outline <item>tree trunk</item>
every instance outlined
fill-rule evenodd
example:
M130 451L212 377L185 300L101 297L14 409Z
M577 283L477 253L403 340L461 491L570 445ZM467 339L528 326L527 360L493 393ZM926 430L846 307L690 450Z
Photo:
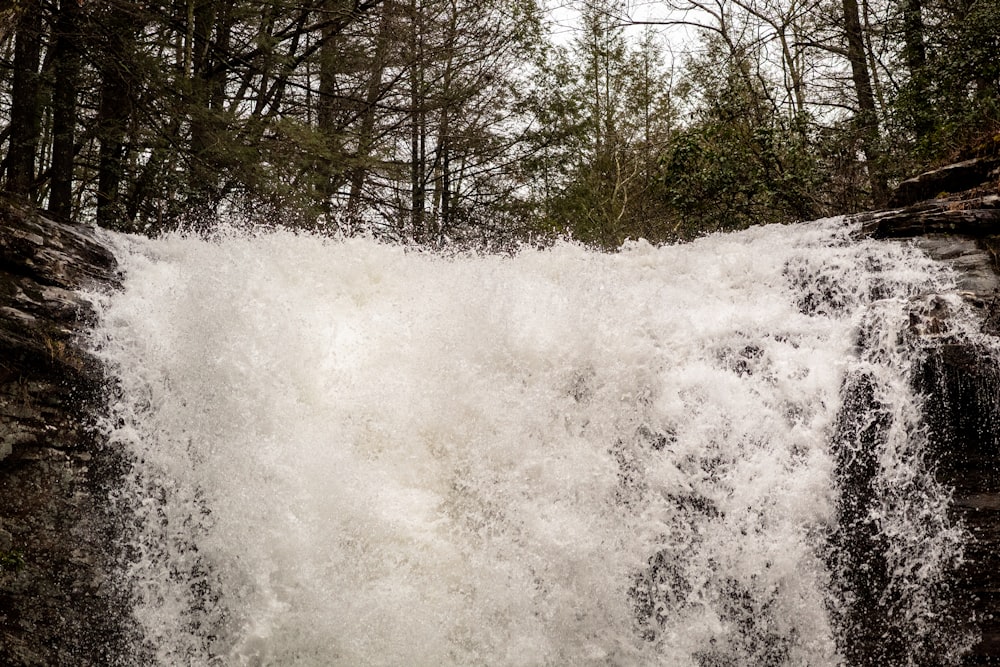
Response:
M856 122L860 134L862 151L864 155L871 185L872 200L875 206L883 206L888 199L888 189L885 176L879 163L881 157L878 145L879 134L878 119L871 79L867 64L866 52L861 25L857 0L843 0L843 7L847 45L847 54L852 70L852 77L858 100L858 110Z
M97 222L100 226L119 229L124 222L119 194L121 182L124 172L125 138L125 128L128 117L128 95L119 72L106 73L102 88L98 119L100 144L98 164Z
M77 95L80 66L79 33L79 6L76 0L60 0L59 15L55 23L55 83L52 95L53 137L51 172L51 183L48 211L59 220L68 221L72 218L72 190L75 150L74 144L75 136Z
M436 139L433 169L435 185L433 208L435 212L433 222L437 237L443 237L443 232L451 226L451 164L451 122L456 100L453 90L453 84L455 73L456 43L459 37L458 30L458 7L452 1L449 7L450 16L442 50L444 71L441 77L440 98L435 106L439 111L438 133Z
M922 0L903 0L904 43L905 41L904 56L911 78L922 70L926 63L926 50L924 42L924 28L922 14Z
M98 190L96 198L97 225L118 229L125 229L124 206L120 192L125 172L126 136L133 111L134 81L130 65L135 57L136 48L135 41L138 30L137 17L128 10L127 5L113 4L103 9L105 15L97 18L102 31L98 37L100 41L97 66L100 76L100 95L96 133L100 144L98 158Z
M99 111L98 116L98 135L100 143L98 162L97 222L101 227L120 228L124 222L119 194L124 168L126 126L129 118L130 100L124 74L117 64L105 64L102 79Z
M229 51L231 27L230 4L212 0L206 0L195 4L193 11L191 97L190 113L191 125L191 149L190 188L196 213L205 219L199 222L204 223L213 215L221 194L221 176L226 158L224 147L224 113L226 70L218 61Z
M412 236L415 241L420 242L424 239L426 193L424 180L426 161L426 116L424 86L424 75L422 21L422 15L418 0L410 0L411 20L410 54L413 59L410 70L410 142L411 146L410 167L410 205Z
M345 7L342 0L324 0L322 6L322 19L325 23L321 35L322 43L319 56L320 65L317 113L317 122L319 131L322 136L326 153L320 156L318 191L320 198L321 209L328 214L333 210L332 199L341 185L335 158L343 152L339 137L338 116L337 80L342 68L341 44L338 38L341 31L338 15L351 11L349 7Z
M927 92L926 49L924 41L924 29L921 0L903 0L904 57L909 75L908 91L912 104L913 128L918 142L930 133L934 125L933 117Z
M368 171L364 163L370 156L374 141L376 104L383 92L383 79L392 24L393 2L387 2L382 10L376 40L376 48L368 74L369 78L366 93L364 107L361 117L358 135L358 147L354 165L351 170L350 179L351 184L348 205L348 217L353 220L359 217L361 198Z
M6 164L6 189L8 193L32 200L35 194L35 162L41 130L40 63L43 24L40 3L31 2L25 10L18 25L15 45L10 117L10 141Z

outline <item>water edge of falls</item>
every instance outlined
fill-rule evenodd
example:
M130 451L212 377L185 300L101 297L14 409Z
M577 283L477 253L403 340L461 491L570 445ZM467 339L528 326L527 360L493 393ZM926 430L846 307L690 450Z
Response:
M145 639L133 659L158 664L233 665L731 665L955 664L972 640L965 628L947 623L958 601L948 581L962 562L964 529L948 512L951 490L934 477L933 428L925 418L926 332L917 332L910 317L916 299L954 289L955 275L911 246L854 240L842 219L787 227L766 227L661 249L637 242L615 254L594 253L569 243L507 257L419 253L364 240L334 241L282 232L201 240L176 236L153 241L111 236L124 271L122 292L96 297L101 316L92 343L113 377L104 431L134 461L128 484L113 500L130 525L121 565ZM971 318L951 317L947 335L971 341L984 338ZM947 307L964 313L957 296Z

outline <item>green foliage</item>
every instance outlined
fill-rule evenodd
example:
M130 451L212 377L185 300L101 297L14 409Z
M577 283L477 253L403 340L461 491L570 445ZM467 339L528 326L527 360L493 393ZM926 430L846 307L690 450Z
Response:
M669 82L659 47L649 34L636 44L625 41L621 26L617 25L606 1L589 2L583 16L583 29L571 48L552 48L544 52L536 67L533 91L525 100L524 111L534 119L530 139L538 146L524 166L536 214L531 228L540 233L569 234L580 241L606 249L618 248L627 238L643 237L657 242L674 238L657 195L658 183L656 175L659 153L675 121Z
M596 246L613 250L629 237L669 243L711 231L808 218L867 207L887 177L898 179L1000 129L1000 0L860 2L865 58L850 58L840 3L730 2L719 13L691 11L688 19L705 22L688 53L666 53L661 40L628 24L627 5L615 0L583 0L576 39L566 46L547 42L538 0L424 0L420 2L251 0L145 4L116 1L67 5L42 3L30 23L8 10L12 22L0 28L0 171L8 188L66 217L149 234L179 226L206 228L223 218L352 232L364 229L389 238L434 245L483 241L488 245L565 232ZM862 109L850 75L860 59L871 69L876 109ZM22 33L46 53L44 58L17 58L15 35ZM38 99L39 109L13 115L14 100ZM693 0L677 0L678 11L701 5ZM20 61L31 76L11 77Z
M806 134L807 118L799 117L787 120L770 108L768 91L750 75L747 60L730 58L714 41L705 55L689 64L683 91L696 110L694 123L678 130L671 138L661 158L659 175L664 202L674 214L678 238L687 238L710 231L739 229L754 224L794 221L814 217L818 210L814 193L823 180Z
M678 132L671 141L662 159L660 176L665 200L678 219L677 234L684 239L709 231L740 229L755 224L787 222L815 217L813 192L820 177L804 143L779 124L756 127L734 122L703 122Z
M0 551L0 572L5 572L16 573L23 569L26 563L23 553L19 550L15 549L4 551Z
M923 164L951 158L964 147L1000 128L1000 30L1000 0L980 0L972 3L944 3L932 5L924 14L923 38L927 48L926 64L906 80L893 98L891 108L892 120L906 140L894 147L901 159Z

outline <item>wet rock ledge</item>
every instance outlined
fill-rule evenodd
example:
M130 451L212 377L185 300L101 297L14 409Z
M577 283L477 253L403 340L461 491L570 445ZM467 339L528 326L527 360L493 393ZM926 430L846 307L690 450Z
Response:
M116 467L92 429L92 416L98 413L102 381L100 365L82 349L79 333L93 318L92 309L73 291L113 284L116 268L113 256L86 227L61 225L4 201L0 201L0 665L118 665L126 634L111 573L113 527L103 507Z
M930 454L938 480L954 490L951 512L964 526L969 535L964 559L951 586L962 616L945 622L970 623L981 638L963 663L968 667L1000 666L1000 137L996 137L985 154L917 176L901 184L891 202L900 208L861 214L862 236L914 243L932 257L953 266L959 273L958 293L978 312L981 338L976 340L950 334L951 301L938 295L927 295L913 304L910 333L921 338L926 357L914 371L914 384L927 397L925 418L932 448Z

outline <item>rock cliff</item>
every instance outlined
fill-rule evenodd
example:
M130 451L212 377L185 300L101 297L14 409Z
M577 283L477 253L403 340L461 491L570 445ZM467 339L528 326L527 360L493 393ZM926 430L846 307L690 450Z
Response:
M5 202L0 202L0 665L114 665L127 642L127 623L110 573L114 527L104 507L117 464L90 427L101 403L102 381L100 365L82 349L80 335L93 316L90 306L75 291L111 285L115 278L115 260L87 228L57 224Z
M1000 354L1000 210L1000 161L995 140L986 154L922 174L901 184L892 200L900 208L861 214L863 236L914 243L934 258L956 267L959 275L958 293L980 314L980 339L949 334L948 320L953 306L940 295L928 295L912 305L911 333L923 338L925 358L914 372L914 384L927 398L925 418L934 452L930 452L938 480L955 490L950 511L964 525L968 535L965 558L959 569L952 591L965 618L947 620L951 623L970 622L981 638L964 664L974 666L1000 665Z

